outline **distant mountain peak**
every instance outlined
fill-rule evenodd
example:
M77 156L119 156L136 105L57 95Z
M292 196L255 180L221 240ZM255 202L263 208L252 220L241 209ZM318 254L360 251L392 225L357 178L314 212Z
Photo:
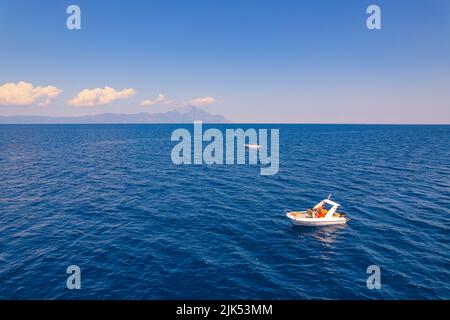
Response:
M205 112L205 111L195 106L191 105L186 105L188 106L181 107L174 110L173 111L179 112L181 114L192 112L196 112L200 111Z
M102 114L73 117L25 116L6 116L0 117L0 124L93 124L134 123L192 123L195 121L201 121L207 123L225 123L229 122L226 118L220 115L215 115L195 106L190 105L162 113L147 113L143 112L134 114L122 114L106 113Z

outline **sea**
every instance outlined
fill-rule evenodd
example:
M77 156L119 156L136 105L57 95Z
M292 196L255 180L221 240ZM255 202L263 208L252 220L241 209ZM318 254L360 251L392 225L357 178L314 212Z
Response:
M279 172L273 176L260 175L260 165L175 165L171 158L173 130L180 128L193 129L191 124L141 125L0 125L0 299L371 299L450 299L450 125L259 125L220 124L207 126L224 131L228 128L280 129ZM330 194L351 220L345 226L305 227L294 226L285 215L286 211L310 208ZM80 289L68 289L68 266L79 266ZM379 286L374 288L373 283L375 269Z

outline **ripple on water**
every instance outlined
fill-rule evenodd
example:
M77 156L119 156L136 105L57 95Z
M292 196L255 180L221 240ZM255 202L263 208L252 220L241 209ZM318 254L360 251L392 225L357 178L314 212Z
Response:
M430 298L448 299L450 290L449 253L450 206L448 126L400 126L280 125L280 172L274 176L259 176L259 166L174 166L170 159L172 125L76 125L72 126L0 126L0 282L0 298L56 299L111 298L148 299L167 298L328 299L405 299ZM285 209L299 210L311 206L330 192L352 219L346 226L307 229L291 226L284 214ZM82 267L83 290L76 292L65 290L66 269L71 263ZM382 291L368 290L366 268L374 263L382 269Z

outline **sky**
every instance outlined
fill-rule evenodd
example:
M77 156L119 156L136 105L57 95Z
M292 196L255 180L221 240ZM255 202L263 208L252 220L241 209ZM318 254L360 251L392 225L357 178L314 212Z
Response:
M291 123L450 123L450 0L398 0L394 1L334 0L296 1L278 0L150 0L100 0L96 1L34 0L0 0L0 116L17 115L71 116L106 113L163 112L192 104L214 114L220 114L234 122ZM381 30L368 30L366 8L373 3L381 8ZM81 8L81 30L69 30L66 25L68 6L74 4Z

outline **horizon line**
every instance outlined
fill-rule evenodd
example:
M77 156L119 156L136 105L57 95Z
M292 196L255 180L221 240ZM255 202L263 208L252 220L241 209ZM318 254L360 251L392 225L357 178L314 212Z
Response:
M202 121L203 124L212 125L253 125L251 124L260 125L352 125L356 126L360 125L375 126L450 126L450 123L335 123L331 122L329 123L325 123L291 122L236 122L206 122ZM17 125L190 125L195 123L193 122L134 122L136 123L130 122L129 123L123 122L109 122L87 123L1 123L0 121L0 126Z

